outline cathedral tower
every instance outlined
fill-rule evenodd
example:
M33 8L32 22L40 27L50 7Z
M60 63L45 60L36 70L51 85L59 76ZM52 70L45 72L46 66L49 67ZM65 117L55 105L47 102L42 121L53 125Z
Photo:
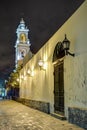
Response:
M17 35L16 45L15 43L15 48L16 52L14 53L16 53L15 62L17 68L18 66L23 64L23 60L25 56L29 53L30 49L30 44L31 46L29 39L28 40L28 35L29 29L27 29L27 26L26 28L25 23L23 19L21 19L20 24L19 23L18 27L16 31Z

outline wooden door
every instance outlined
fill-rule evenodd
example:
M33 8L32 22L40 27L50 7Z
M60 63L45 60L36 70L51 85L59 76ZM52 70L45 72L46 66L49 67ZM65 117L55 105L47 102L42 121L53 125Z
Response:
M58 64L54 65L54 112L57 113L64 114L64 72L63 65L63 61Z

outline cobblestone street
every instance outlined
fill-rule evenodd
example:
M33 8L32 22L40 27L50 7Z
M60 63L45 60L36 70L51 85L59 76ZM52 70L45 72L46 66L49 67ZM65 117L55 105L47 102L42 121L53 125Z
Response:
M47 114L34 109L30 108L26 106L11 100L0 100L0 130L83 130L83 129L75 125L71 124L66 121L62 121L51 116Z

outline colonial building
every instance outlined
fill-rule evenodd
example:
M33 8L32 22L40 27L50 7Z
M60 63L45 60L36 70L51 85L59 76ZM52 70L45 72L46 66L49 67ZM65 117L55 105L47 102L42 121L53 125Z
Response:
M30 41L28 38L28 34L29 30L25 25L25 23L23 19L21 19L20 24L19 24L16 32L17 34L17 38L15 46L15 52L16 56L15 57L15 63L17 68L19 65L23 65L23 60L26 55L30 55L28 56L32 57L32 54L30 50L30 44L31 46Z
M69 121L78 125L84 128L87 128L87 75L87 59L86 61L87 55L87 28L86 30L87 22L87 1L85 1L77 10L63 25L46 43L27 63L23 68L20 73L20 97L19 101L22 102L27 105L38 109L45 112L50 113L55 116L60 115L60 117L64 117ZM21 32L20 28L21 26L21 29L25 29L24 22L22 21L19 26L17 32L17 33L20 32L17 40L16 44L16 48L19 47L16 50L16 63L24 57L27 52L27 49L22 49L27 47L25 46L27 46L31 47L28 39L26 34L26 38L25 36L25 31ZM20 47L19 43L24 46L22 46ZM22 32L24 34L20 35ZM24 41L28 41L28 45L27 42Z

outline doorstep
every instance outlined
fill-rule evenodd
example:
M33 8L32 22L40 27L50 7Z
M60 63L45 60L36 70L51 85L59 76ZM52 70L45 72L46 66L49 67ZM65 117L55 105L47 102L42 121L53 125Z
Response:
M66 117L62 115L55 113L51 113L51 117L52 116L58 119L62 120L66 120Z

